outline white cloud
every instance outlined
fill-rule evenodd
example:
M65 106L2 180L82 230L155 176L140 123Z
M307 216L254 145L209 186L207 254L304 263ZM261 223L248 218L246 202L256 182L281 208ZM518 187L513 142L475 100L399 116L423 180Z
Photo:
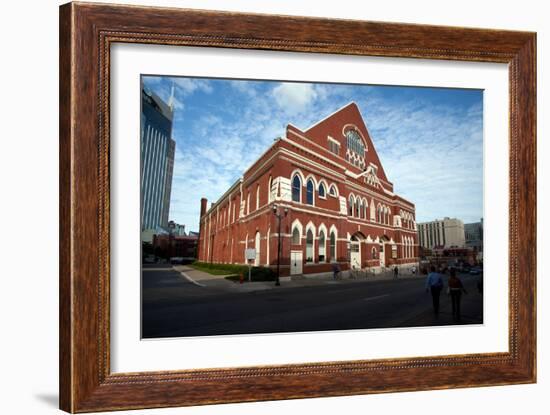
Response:
M257 96L256 84L254 82L238 80L233 80L235 81L228 81L230 82L230 86L237 91L248 96L252 98Z
M364 116L376 149L390 181L394 182L394 191L416 204L417 221L427 221L446 216L457 217L466 221L477 221L482 214L483 204L482 194L483 184L483 153L482 115L479 104L473 105L465 111L448 106L429 106L421 102L406 102L396 105L388 105L382 101L363 101Z
M176 85L183 91L184 95L189 95L197 91L201 91L207 93L212 93L213 89L208 80L188 78L178 77L170 78L174 83Z
M308 109L318 97L318 92L313 84L299 83L281 83L273 89L272 94L277 104L287 113L301 113Z

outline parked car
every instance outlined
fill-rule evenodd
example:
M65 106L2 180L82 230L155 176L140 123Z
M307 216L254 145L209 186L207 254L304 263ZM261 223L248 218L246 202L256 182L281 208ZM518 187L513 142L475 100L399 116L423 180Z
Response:
M146 255L143 260L143 263L148 264L152 264L156 263L156 256L154 255Z
M473 267L475 268L471 268L469 272L470 275L479 275L481 273L481 269L477 267Z

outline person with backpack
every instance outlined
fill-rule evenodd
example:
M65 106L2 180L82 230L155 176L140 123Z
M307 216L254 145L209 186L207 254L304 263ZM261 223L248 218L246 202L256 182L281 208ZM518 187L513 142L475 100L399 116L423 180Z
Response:
M435 266L431 265L426 281L425 288L426 292L431 292L433 308L434 313L435 317L438 317L439 313L440 296L443 286L443 282L440 274L436 270Z

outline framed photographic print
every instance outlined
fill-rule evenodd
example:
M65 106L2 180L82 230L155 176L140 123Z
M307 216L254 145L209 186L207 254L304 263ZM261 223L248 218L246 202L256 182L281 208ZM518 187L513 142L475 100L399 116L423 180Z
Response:
M525 383L536 381L535 315L536 203L536 38L535 33L98 4L70 3L60 7L60 407L68 413Z

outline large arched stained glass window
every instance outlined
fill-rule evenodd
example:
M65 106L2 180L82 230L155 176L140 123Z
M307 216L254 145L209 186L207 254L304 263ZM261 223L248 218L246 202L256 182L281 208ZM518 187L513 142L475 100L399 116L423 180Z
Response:
M295 175L293 178L292 183L292 200L295 202L301 202L301 181L299 176Z
M313 180L309 179L307 182L306 187L306 203L310 205L313 205L314 201L314 185Z
M354 129L350 129L345 133L347 140L347 145L348 149L354 152L359 155L363 156L365 148L364 149L364 144L358 132Z

